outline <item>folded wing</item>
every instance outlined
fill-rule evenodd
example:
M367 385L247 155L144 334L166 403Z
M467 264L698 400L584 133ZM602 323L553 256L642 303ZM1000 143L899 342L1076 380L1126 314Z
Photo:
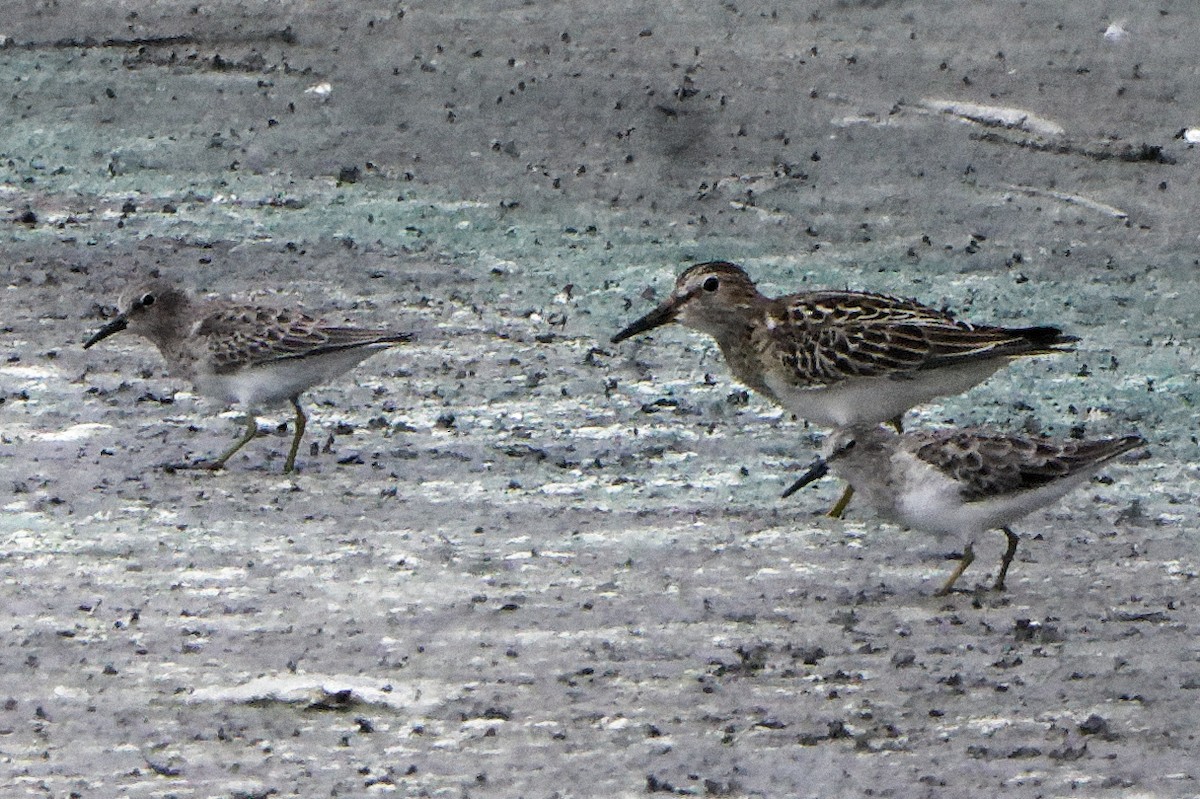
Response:
M1077 339L1051 327L1009 328L975 325L955 319L950 313L933 309L912 300L859 292L815 292L780 298L764 330L757 331L756 344L761 351L769 353L809 381L834 382L854 377L904 377L919 371L968 364L976 361L1034 355L1068 349Z
M410 340L411 334L375 329L332 326L319 319L297 311L253 306L229 306L215 310L198 323L195 333L205 339L214 371L221 372L286 360L311 357L352 348L398 343Z

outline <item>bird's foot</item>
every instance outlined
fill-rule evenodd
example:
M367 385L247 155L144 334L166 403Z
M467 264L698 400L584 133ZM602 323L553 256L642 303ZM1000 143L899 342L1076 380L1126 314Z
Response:
M163 470L170 474L180 471L192 471L199 470L212 472L221 471L224 467L224 461L216 460L203 460L194 462L178 463L170 463L162 465Z

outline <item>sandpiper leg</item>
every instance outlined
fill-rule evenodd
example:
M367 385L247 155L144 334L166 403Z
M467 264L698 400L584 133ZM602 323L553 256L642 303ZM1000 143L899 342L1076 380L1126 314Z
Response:
M306 417L298 401L298 397L292 397L290 400L296 412L295 427L295 433L293 439L283 470L283 474L288 474L294 470L295 461L299 446L306 427Z
M248 443L258 434L257 418L251 413L247 413L246 422L246 429L242 437L228 450L216 459L197 463L195 467L214 471L222 469L227 461L239 450Z
M994 586L994 590L1000 591L1005 590L1005 581L1007 573L1015 554L1019 541L1019 536L1007 527L1001 527L1007 538L1008 545L1005 553L1002 558L1001 566L996 580Z
M840 519L854 494L854 487L848 483L842 495L832 508L828 511L826 515L831 518Z
M968 543L962 553L959 564L940 589L936 592L935 596L945 596L950 593L954 585L964 572L971 564L975 557L972 544Z

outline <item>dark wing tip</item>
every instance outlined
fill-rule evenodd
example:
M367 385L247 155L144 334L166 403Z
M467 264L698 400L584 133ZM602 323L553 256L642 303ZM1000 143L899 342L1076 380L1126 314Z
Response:
M1094 440L1090 442L1081 442L1079 451L1076 456L1077 464L1068 471L1074 471L1078 468L1087 468L1089 464L1094 466L1111 461L1128 452L1148 445L1147 440L1138 434L1131 434L1115 438Z
M1127 452L1148 445L1148 440L1139 434L1132 434L1121 437L1117 441L1121 453Z
M1061 329L1050 326L1034 326L1036 327L1020 328L1013 331L1037 348L1058 349L1070 346L1080 341L1079 337L1063 333Z
M343 347L351 347L406 343L415 339L417 334L407 331L392 331L384 329L369 329L350 327L326 327L322 330L328 338L328 345L334 348Z

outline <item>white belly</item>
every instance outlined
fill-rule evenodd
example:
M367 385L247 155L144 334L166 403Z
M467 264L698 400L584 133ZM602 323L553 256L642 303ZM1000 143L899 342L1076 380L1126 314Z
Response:
M327 382L339 376L373 353L389 345L380 344L254 366L227 373L201 373L192 380L198 392L228 404L239 404L249 409L267 407L285 402L313 386Z
M800 417L821 426L832 427L879 424L901 415L910 409L937 397L959 394L984 381L1006 363L1002 360L991 360L963 366L933 369L903 377L879 377L851 378L829 386L804 388L767 375L766 383L780 404Z
M968 501L964 501L959 493L959 485L939 473L934 480L927 474L919 477L911 472L904 488L897 496L894 511L894 518L904 525L942 535L959 535L971 539L984 531L1009 525L1036 510L1049 506L1088 478L1090 473L1061 478L1039 488Z

